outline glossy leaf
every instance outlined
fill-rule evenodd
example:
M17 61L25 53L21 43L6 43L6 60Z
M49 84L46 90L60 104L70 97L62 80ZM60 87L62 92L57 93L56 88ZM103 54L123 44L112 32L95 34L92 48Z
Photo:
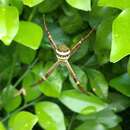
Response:
M16 114L17 115L12 116L13 118L10 123L10 129L15 130L32 130L33 126L37 123L38 119L39 118L35 115L29 112L25 111L22 111Z
M57 10L57 6L58 7L62 4L63 0L57 0L59 1L55 0L46 0L42 2L38 7L39 11L42 13L46 13L54 11L56 8Z
M45 0L22 0L24 4L30 7L36 6L38 4L44 1Z
M18 91L12 86L8 86L10 87L6 87L3 91L1 96L2 100L2 104L4 108L7 112L10 112L17 108L21 103L21 96L16 94L18 94Z
M60 99L61 102L71 110L78 113L86 115L92 113L97 112L102 110L107 106L106 103L105 103L99 98L93 95L86 95L79 92L75 90L65 90L67 91L63 91L59 99Z
M126 73L122 75L115 78L110 81L110 85L111 87L116 89L116 90L129 97L130 97L130 86L129 88L130 84L130 76Z
M130 48L129 50L130 46L129 42L130 40L130 36L129 38L130 30L127 28L130 28L130 9L125 9L127 10L122 11L122 13L114 20L112 30L112 47L111 51L110 60L112 62L116 62L118 61L129 54L130 54Z
M121 122L121 118L117 115L111 110L106 109L97 113L92 114L85 116L80 115L79 114L78 119L86 122L90 121L93 122L97 122L98 124L102 124L108 128L112 128L116 126Z
M108 84L104 76L101 72L94 69L87 69L87 75L90 82L91 87L94 93L98 95L99 97L103 98L107 98L108 94Z
M113 17L109 17L109 18L104 19L100 25L98 27L96 32L96 36L95 49L95 53L97 57L100 64L104 64L108 62L109 62L110 58L110 53L111 47L112 37L111 32L112 34L112 23L114 18Z
M81 86L83 86L86 90L87 82L87 77L84 71L77 66L75 66L73 65L72 67L76 74L78 79L80 82ZM77 89L77 85L74 81L71 75L69 75L69 78L73 86L73 87Z
M130 4L129 0L99 0L98 5L103 6L108 6L117 8L122 9L130 8Z
M78 9L86 11L90 11L91 9L91 0L66 0L67 3L73 7Z
M2 122L0 122L0 130L6 130Z
M95 121L91 122L93 121L88 121L82 124L74 130L106 130L106 127L103 125L99 123L98 123Z
M42 39L43 33L42 28L38 25L34 23L25 21L21 21L19 26L19 30L17 35L16 36L14 40L19 43L26 46L31 48L34 49L38 49L40 45Z
M46 102L40 102L35 105L35 110L38 117L39 118L39 122L40 126L46 130L63 130L67 129L65 127L64 120L64 116L58 105L51 102L44 101Z
M0 13L1 11L0 16L0 40L2 40L5 45L10 45L12 41L16 35L18 31L19 25L19 19L18 12L17 8L8 6L0 6Z

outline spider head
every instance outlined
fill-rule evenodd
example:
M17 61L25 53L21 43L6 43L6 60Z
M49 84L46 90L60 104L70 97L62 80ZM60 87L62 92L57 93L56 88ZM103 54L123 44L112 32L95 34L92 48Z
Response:
M56 55L58 59L59 60L64 62L64 61L69 59L70 55L70 49L64 44L60 44L62 45L59 45L57 50L56 51Z

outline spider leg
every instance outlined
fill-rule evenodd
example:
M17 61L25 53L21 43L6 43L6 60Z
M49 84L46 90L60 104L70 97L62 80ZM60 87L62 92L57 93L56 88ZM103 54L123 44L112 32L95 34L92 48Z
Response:
M54 52L57 48L57 47L53 39L51 34L48 30L46 23L45 17L43 15L43 18L45 30L47 32L48 38L50 42L51 46L54 50Z
M95 28L92 28L90 32L79 40L76 44L76 45L72 47L71 51L71 55L75 53L80 47L83 42L88 39L91 34L95 31Z
M85 92L87 91L81 86L80 82L77 77L76 74L72 68L68 61L66 61L65 64L67 67L67 68L71 75L74 81L81 92L89 94L87 93L89 92Z
M48 79L48 78L52 73L58 66L59 65L59 61L58 61L52 65L48 70L45 75L42 75L42 78L32 85L30 86L35 86L40 84Z

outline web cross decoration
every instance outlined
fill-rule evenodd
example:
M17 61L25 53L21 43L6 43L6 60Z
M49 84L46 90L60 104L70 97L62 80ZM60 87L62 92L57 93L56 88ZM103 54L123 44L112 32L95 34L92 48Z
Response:
M48 35L48 38L50 42L51 46L53 49L56 55L57 59L57 60L48 70L44 76L42 76L42 77L39 81L34 84L35 85L37 85L43 82L48 79L48 78L52 73L60 64L64 64L67 68L70 74L77 86L81 92L86 93L86 92L85 88L81 86L80 81L79 81L77 76L70 64L68 60L69 60L69 59L72 55L73 54L78 50L83 42L84 41L88 39L88 38L95 30L94 28L84 37L79 40L71 49L66 46L65 44L60 44L62 45L57 46L52 37L50 31L49 33L47 26L46 27L45 17L44 19L44 23L45 29Z

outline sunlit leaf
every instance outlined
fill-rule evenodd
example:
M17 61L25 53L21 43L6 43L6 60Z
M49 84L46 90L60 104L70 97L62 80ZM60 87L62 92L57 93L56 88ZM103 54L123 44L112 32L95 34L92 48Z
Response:
M129 35L130 33L130 29L127 28L130 28L130 9L125 9L127 10L122 11L122 13L114 20L112 30L112 47L111 51L110 60L112 62L116 62L118 61L129 54L130 54L130 45L129 43L130 39Z
M73 7L81 10L87 11L90 11L91 9L91 0L67 0L65 1Z
M28 7L32 7L44 1L45 0L22 0L24 4L30 6Z
M42 38L43 34L42 28L38 25L34 23L25 21L21 21L19 26L19 30L17 35L16 36L14 40L19 43L24 45L33 49L35 49L39 48Z
M122 9L130 8L130 4L129 0L99 0L98 5L103 6L108 6Z
M18 90L16 89L12 86L7 86L9 87L4 88L4 90L3 90L1 98L2 98L2 104L5 110L8 112L12 111L18 107L21 103L21 96L20 95L16 95L18 94Z
M114 88L118 91L127 96L130 97L130 86L129 88L130 84L130 76L126 73L120 76L116 77L110 81L110 86Z
M16 130L32 130L33 126L37 123L38 119L39 118L35 115L29 112L23 111L21 112L20 112L15 115L14 116L11 122L10 121L10 126L11 128L9 129Z
M12 41L16 35L18 31L19 25L19 21L18 12L17 8L8 6L0 6L0 13L1 11L0 16L0 40L2 40L5 45L10 45Z
M6 130L2 122L0 122L0 130Z
M92 113L97 112L102 110L107 106L106 103L103 102L100 98L93 95L86 95L79 92L75 90L65 90L67 91L63 91L59 99L60 99L61 102L65 105L71 110L78 113L86 115Z
M64 116L58 105L51 102L48 102L47 101L43 102L37 103L35 107L36 113L39 119L39 122L40 126L46 130L65 130Z
M100 97L102 98L106 98L108 95L108 84L104 76L101 72L94 69L87 69L87 75L90 82L91 87L94 92Z

